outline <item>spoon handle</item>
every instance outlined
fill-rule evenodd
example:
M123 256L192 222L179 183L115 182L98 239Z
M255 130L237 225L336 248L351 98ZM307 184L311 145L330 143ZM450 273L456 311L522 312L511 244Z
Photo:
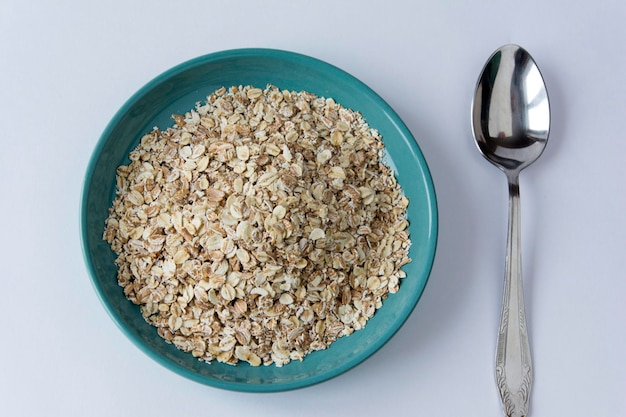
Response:
M520 198L518 174L508 176L509 186L509 215L504 293L497 345L495 374L497 384L506 416L511 417L523 417L527 415L532 379L532 371L531 358L526 325L522 280L521 265L520 206Z

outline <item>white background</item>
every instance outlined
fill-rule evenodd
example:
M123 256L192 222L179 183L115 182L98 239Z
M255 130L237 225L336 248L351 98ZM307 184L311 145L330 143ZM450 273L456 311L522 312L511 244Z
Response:
M626 416L626 276L625 271L626 245L626 3L620 0L594 1L328 1L97 1L0 0L0 415L5 416L377 416L501 416L493 375L493 362L503 274L507 209L505 177L477 153L468 119L475 82L486 58L503 43L517 43L529 50L543 71L552 103L552 129L547 149L539 161L522 173L523 269L535 375L531 404L531 416L605 417ZM402 330L372 358L338 378L303 390L274 394L241 394L203 386L172 373L141 353L111 321L94 292L81 255L78 215L81 186L89 158L103 129L120 106L146 82L176 64L203 54L239 47L268 47L299 52L327 61L353 74L379 93L400 115L416 137L432 171L439 203L440 231L437 258L425 294Z

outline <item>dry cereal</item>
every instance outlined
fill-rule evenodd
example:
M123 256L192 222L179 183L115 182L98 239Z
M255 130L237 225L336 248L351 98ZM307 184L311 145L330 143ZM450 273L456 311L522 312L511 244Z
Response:
M382 163L383 144L380 135L366 123L361 115L330 100L305 92L282 91L271 85L264 89L249 86L219 89L184 115L174 115L174 127L147 133L130 155L130 164L117 168L117 193L105 225L104 238L117 254L118 280L127 298L139 306L146 321L156 327L160 337L206 362L214 360L231 364L244 361L253 366L274 364L280 366L327 347L338 338L363 328L390 292L395 294L405 273L399 268L410 261L407 254L410 244L406 214L408 202L390 169Z

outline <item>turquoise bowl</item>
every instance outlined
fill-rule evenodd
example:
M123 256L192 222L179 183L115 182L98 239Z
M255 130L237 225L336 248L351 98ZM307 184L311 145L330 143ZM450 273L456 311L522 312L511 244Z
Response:
M89 163L83 188L81 215L81 233L84 258L95 289L107 311L119 327L142 351L167 368L194 381L222 389L250 392L274 392L306 387L332 378L354 367L372 355L390 339L409 317L423 292L434 260L438 226L435 192L427 164L415 140L403 122L384 100L359 80L334 66L310 57L285 51L266 49L240 49L214 53L185 62L156 77L130 98L115 115L101 136ZM362 113L371 127L379 129L386 147L386 161L396 172L397 179L410 201L408 212L409 228L412 244L409 255L413 261L404 267L407 277L402 281L398 293L390 295L365 328L335 342L328 349L310 354L301 362L296 361L282 367L270 366L252 367L245 363L234 366L215 362L208 364L200 361L170 345L158 336L155 328L145 322L138 307L126 299L116 277L115 255L102 238L105 220L114 197L116 168L128 162L128 154L138 144L141 137L155 126L164 129L172 125L171 115L184 113L221 86L248 85L264 87L269 83L283 89L308 91L319 96L332 97L339 103Z

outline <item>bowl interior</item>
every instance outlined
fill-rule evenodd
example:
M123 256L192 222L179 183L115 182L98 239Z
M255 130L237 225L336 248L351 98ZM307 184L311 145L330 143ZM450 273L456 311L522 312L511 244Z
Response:
M437 234L437 212L433 185L425 160L410 132L396 114L379 96L358 80L335 67L312 58L284 51L257 49L246 49L221 52L201 57L182 64L157 77L131 97L110 122L99 141L90 162L84 185L81 213L83 252L94 286L103 304L116 323L137 346L159 363L184 376L215 387L241 391L264 392L287 390L311 385L338 375L363 361L381 347L401 326L410 314L420 297L426 284L434 257ZM244 363L234 366L218 363L206 364L166 343L142 317L139 308L126 299L116 280L115 255L103 238L104 223L115 194L115 174L117 166L128 161L128 153L138 144L141 137L155 126L164 129L172 125L171 114L183 114L221 86L248 85L264 87L270 83L282 89L309 91L319 96L331 97L344 106L361 112L371 127L379 129L386 147L386 161L396 172L396 176L410 202L408 211L409 229L412 244L409 255L414 261L403 268L408 276L401 283L399 292L390 296L363 329L332 344L329 349L309 354L303 362L294 362L282 367L252 367Z

